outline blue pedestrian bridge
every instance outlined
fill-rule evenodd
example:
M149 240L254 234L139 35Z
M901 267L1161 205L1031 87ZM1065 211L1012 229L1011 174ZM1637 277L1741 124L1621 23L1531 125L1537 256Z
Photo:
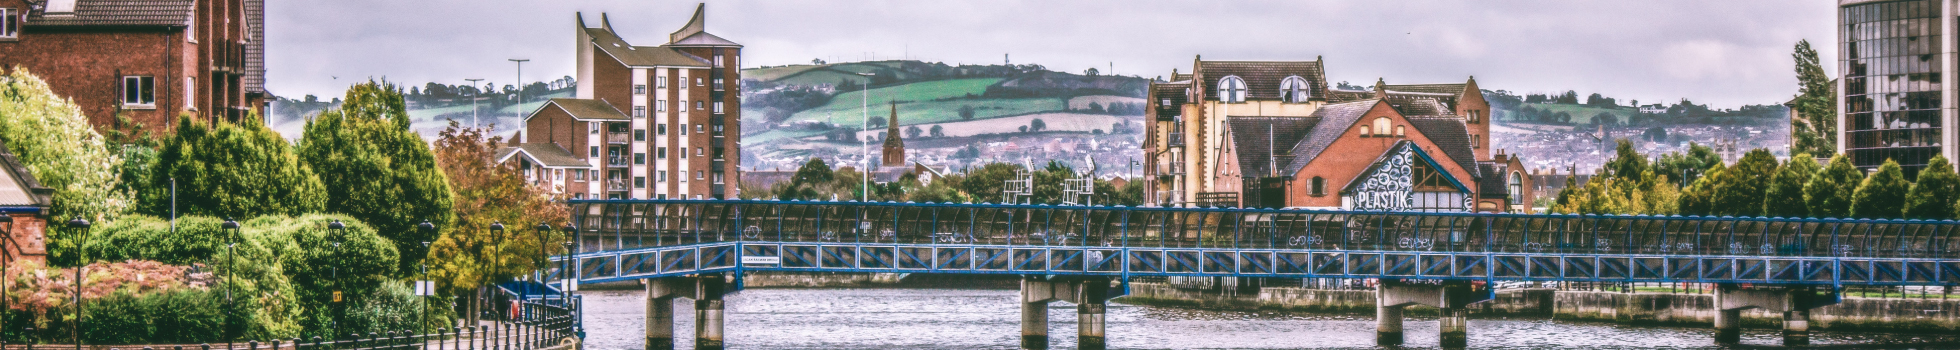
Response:
M1433 280L1624 282L1675 282L1831 286L1854 285L1957 285L1960 281L1960 222L1893 220L1342 211L1271 209L727 200L569 200L576 231L576 254L555 257L548 278L588 283L751 271L793 271L1094 276L1126 281L1128 276L1179 276Z

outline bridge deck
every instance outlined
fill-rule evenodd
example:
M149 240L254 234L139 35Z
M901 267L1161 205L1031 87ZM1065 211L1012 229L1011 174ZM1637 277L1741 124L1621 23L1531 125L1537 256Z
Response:
M588 281L622 280L719 271L772 270L872 272L1218 276L1725 282L1784 284L1960 284L1960 221L1929 221L1703 217L1603 216L1183 208L1149 208L962 204L661 200L570 200L579 235L578 279Z

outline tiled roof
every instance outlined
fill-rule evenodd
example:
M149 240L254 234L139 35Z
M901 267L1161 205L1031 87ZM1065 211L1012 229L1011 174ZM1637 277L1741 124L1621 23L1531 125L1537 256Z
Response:
M1471 170L1473 176L1481 176L1474 171L1475 157L1469 146L1467 129L1461 120L1453 117L1432 117L1412 116L1406 118L1415 129L1426 137L1450 159L1464 169Z
M1501 175L1504 170L1503 165L1495 162L1478 162L1476 169L1481 177L1478 181L1479 193L1479 198L1508 198L1508 188L1505 177Z
M1396 85L1385 85L1385 89L1391 91L1411 92L1420 93L1447 94L1454 97L1461 96L1467 85L1460 83L1455 84L1418 84Z
M1333 104L1322 107L1311 116L1320 120L1305 137L1295 144L1289 153L1294 155L1293 160L1288 164L1283 173L1288 174L1295 174L1319 155L1361 117L1377 104L1380 100L1365 100L1345 103Z
M47 14L41 9L31 10L24 24L28 26L187 26L191 20L193 0L75 0L75 5L73 14Z
M245 91L249 93L255 92L260 93L265 93L265 67L264 63L265 51L264 31L265 19L265 0L245 0L246 20L248 24L249 34L247 32L248 42L245 46L245 56L246 73L243 77Z
M710 33L701 32L668 44L670 46L705 46L728 47L742 47L742 45L733 42Z
M1171 100L1171 105L1180 105L1188 102L1186 92L1190 85L1188 81L1182 82L1160 83L1152 83L1152 94L1151 98L1154 100L1167 99Z
M1454 116L1454 111L1448 106L1434 99L1423 99L1397 98L1393 94L1388 101L1397 111L1407 117L1426 116Z
M1273 170L1268 163L1271 159L1276 164L1288 164L1292 159L1291 146L1299 143L1321 120L1317 117L1228 117L1227 122L1238 158L1241 174L1256 176L1269 176ZM1272 154L1275 147L1284 150L1278 154ZM1291 174L1279 174L1285 176Z
M53 190L43 186L33 177L32 173L19 162L12 152L8 151L4 141L0 141L0 207L33 207L46 208L52 205Z
M565 111L575 119L584 120L600 120L623 121L631 119L619 110L603 100L593 99L553 98L547 103L539 107L540 109L557 107ZM536 110L531 115L537 115Z
M585 28L586 32L592 39L592 44L600 50L628 66L671 66L697 68L708 68L710 62L705 59L677 51L670 48L654 46L633 46L608 29L602 28Z
M541 166L555 168L581 168L592 167L586 162L579 159L560 145L553 143L525 143L515 146L498 149L494 159L499 163L508 161L512 156L521 154Z
M1282 97L1281 82L1288 76L1299 76L1307 81L1311 96L1316 97L1326 97L1328 85L1327 85L1321 61L1199 61L1197 73L1203 74L1203 81L1199 82L1205 90L1207 96L1216 99L1218 81L1228 76L1238 76L1246 82L1248 100L1277 100Z

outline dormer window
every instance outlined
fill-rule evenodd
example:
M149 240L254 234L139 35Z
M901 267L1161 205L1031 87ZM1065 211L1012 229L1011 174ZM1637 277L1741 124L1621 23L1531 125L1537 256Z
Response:
M1220 79L1218 84L1219 94L1219 100L1228 103L1240 103L1245 101L1247 89L1244 81L1240 78L1236 76L1227 76Z
M1302 103L1307 102L1311 94L1311 90L1306 80L1298 76L1288 76L1280 83L1281 94L1284 102L1291 103Z
M51 0L46 3L45 14L51 16L72 16L75 11L77 0Z

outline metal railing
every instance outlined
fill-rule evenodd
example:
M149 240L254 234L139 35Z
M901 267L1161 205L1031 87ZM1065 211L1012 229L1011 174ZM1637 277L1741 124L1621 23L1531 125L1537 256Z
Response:
M130 350L234 349L257 350L293 349L298 350L384 350L407 349L535 349L558 348L573 339L584 337L578 319L578 299L574 298L570 302L557 305L539 301L523 301L504 322L473 327L441 328L432 333L418 334L412 331L397 331L362 334L350 334L333 339L320 337L284 339L208 344L96 345L84 345L91 349ZM33 348L56 349L73 348L73 344L11 345L6 348Z

